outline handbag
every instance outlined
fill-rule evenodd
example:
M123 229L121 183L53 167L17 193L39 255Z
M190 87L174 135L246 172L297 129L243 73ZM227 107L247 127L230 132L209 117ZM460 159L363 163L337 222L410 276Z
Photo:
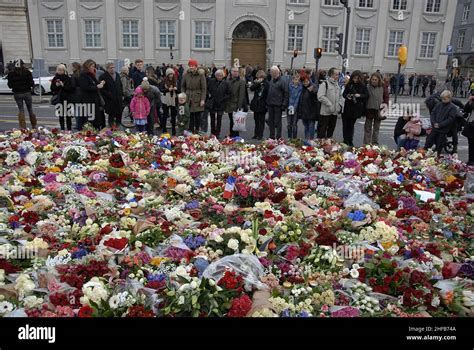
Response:
M233 120L234 124L232 130L236 132L245 132L247 131L246 126L246 121L248 113L240 110L233 114Z
M211 97L205 102L205 109L210 111L213 110L214 106L214 99L215 98Z
M53 95L50 101L51 106L52 105L55 105L60 104L60 95L59 93L54 95Z

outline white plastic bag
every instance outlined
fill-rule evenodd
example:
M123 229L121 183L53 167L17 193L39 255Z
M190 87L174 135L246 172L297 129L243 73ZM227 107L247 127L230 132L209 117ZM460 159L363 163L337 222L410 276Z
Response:
M231 269L244 278L246 288L255 288L261 290L267 289L267 286L259 280L264 275L264 268L256 256L245 254L236 254L234 255L227 256L214 262L207 267L203 274L203 278L212 279L216 281L221 279L227 269Z
M238 132L245 132L247 131L246 126L246 121L248 113L239 110L235 113L233 115L233 120L234 124L233 127L233 131Z

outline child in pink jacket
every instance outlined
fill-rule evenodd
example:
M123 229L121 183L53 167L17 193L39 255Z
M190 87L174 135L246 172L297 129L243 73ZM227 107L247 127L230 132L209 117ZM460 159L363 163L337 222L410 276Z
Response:
M410 119L403 128L405 132L404 138L405 136L406 142L404 148L408 150L415 149L419 146L420 136L422 132L422 124L419 116L415 114Z
M147 123L147 118L150 112L150 103L148 99L144 95L143 89L140 86L135 89L135 94L130 104L130 110L133 116L134 122L137 127L138 132L145 132Z

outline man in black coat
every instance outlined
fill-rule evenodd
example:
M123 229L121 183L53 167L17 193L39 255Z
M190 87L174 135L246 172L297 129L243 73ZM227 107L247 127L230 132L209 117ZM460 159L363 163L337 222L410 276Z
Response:
M270 71L271 77L269 84L267 99L267 106L269 114L268 122L270 131L270 139L280 139L282 135L282 112L287 109L289 101L289 85L286 79L282 78L280 70L278 66L273 66Z
M232 96L232 91L229 82L226 80L224 80L224 74L222 70L216 70L214 74L214 78L210 79L208 86L208 97L206 109L208 109L210 113L211 121L211 134L220 139L221 126L222 122L222 117L225 111L227 103Z
M102 79L105 83L104 87L101 92L105 102L105 111L108 115L108 123L111 128L119 126L121 123L121 117L123 109L123 89L121 81L120 76L115 70L115 66L113 62L107 62L105 66L106 72L102 75Z
M471 96L468 101L464 108L464 112L469 115L469 117L466 122L462 134L468 139L469 151L469 159L466 165L474 166L474 119L471 115L474 109L474 96Z
M267 112L267 108L266 103L268 91L268 86L269 84L266 78L266 74L263 70L259 70L256 74L250 89L255 94L250 105L250 109L254 112L255 128L253 139L262 140L263 138L265 126L265 117Z
M447 135L452 128L454 122L455 123L458 112L458 108L452 102L452 92L446 90L441 93L441 102L436 105L431 113L431 122L433 129L426 141L425 149L431 149L435 144L438 155L439 156L447 142Z

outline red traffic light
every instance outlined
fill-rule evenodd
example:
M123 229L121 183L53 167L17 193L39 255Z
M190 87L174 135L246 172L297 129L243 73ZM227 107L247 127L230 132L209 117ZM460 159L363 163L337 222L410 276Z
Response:
M316 48L314 52L314 58L316 59L320 59L322 57L323 49L324 48Z

